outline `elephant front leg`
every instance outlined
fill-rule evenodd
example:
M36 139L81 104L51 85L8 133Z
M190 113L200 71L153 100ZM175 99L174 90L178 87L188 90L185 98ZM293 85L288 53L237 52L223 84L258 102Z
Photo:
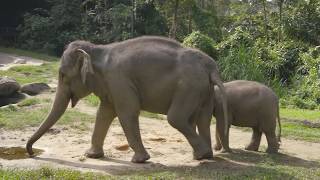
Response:
M96 120L94 129L91 141L91 148L86 151L86 156L90 158L99 158L104 156L103 148L104 140L106 136L108 130L113 120L116 116L115 112L111 105L105 103L101 103L97 112Z
M133 156L131 161L135 163L143 163L147 160L150 159L150 156L145 149L142 142L139 127L138 114L134 116L126 116L128 115L119 116L120 122L123 129L128 142L130 147L132 148L135 154Z

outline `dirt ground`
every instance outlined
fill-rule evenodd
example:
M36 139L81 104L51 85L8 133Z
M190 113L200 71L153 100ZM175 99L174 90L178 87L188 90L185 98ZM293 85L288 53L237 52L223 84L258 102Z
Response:
M170 126L166 120L159 120L142 117L140 117L140 129L144 144L151 157L147 163L141 164L135 164L130 162L133 152L130 148L127 147L127 142L122 129L117 119L115 119L110 128L106 138L104 147L105 157L98 159L90 159L83 156L84 152L90 147L93 124L90 124L91 127L89 131L82 131L68 127L59 126L55 126L34 144L34 148L38 148L44 150L42 154L32 158L10 160L0 159L0 167L7 168L35 168L44 166L63 167L86 171L95 171L104 172L110 174L121 174L133 171L150 170L172 167L193 167L201 165L204 161L198 161L192 160L192 151L191 147L183 136L175 129ZM280 152L285 155L288 161L293 160L299 165L313 161L320 161L320 143L313 143L282 138L282 142ZM0 147L24 147L28 138L38 129L34 127L30 127L23 130L8 131L0 128ZM230 146L234 149L234 153L240 156L249 152L243 150L245 145L250 142L251 132L246 132L235 128L231 128L230 141ZM225 168L249 167L254 165L254 162L240 160L229 160L225 154L214 152L215 158L209 161L216 162L215 166ZM81 101L76 108L82 112L93 115L95 114L96 108L88 106ZM260 149L265 150L267 146L265 137L263 136ZM215 125L211 126L212 141L214 144ZM53 94L48 95L41 95L44 97L53 96ZM252 155L256 154L250 152Z
M86 149L90 147L90 141L93 125L92 123L90 131L80 131L75 129L59 126L55 126L39 140L35 143L34 148L38 148L44 150L42 154L34 158L11 160L0 159L0 163L2 167L9 168L17 167L22 168L36 168L42 166L65 167L87 171L101 171L110 174L121 174L131 171L150 170L155 168L187 166L192 167L197 166L203 162L192 160L192 151L191 147L181 133L170 126L166 120L159 120L142 117L140 117L140 127L144 145L152 157L146 164L135 164L130 162L133 152L131 149L126 147L127 142L122 129L117 119L113 123L107 135L105 142L104 149L106 157L99 159L90 159L83 156ZM320 144L282 138L282 143L280 152L294 158L301 159L300 163L316 160L320 160ZM8 131L0 130L0 147L14 147L19 146L24 147L28 138L32 135L36 128L28 128L22 131ZM230 146L235 149L235 153L245 153L244 147L249 141L251 136L251 132L245 132L238 129L232 128L230 138ZM80 103L77 110L90 114L95 113L95 108L86 106L84 103ZM249 166L253 165L252 162L244 162L240 160L238 161L231 161L233 165ZM265 149L267 145L265 137L263 137L260 149ZM215 152L216 157L223 157L220 152ZM212 125L212 136L214 133L215 125ZM225 159L227 162L232 160ZM214 141L213 135L212 140Z

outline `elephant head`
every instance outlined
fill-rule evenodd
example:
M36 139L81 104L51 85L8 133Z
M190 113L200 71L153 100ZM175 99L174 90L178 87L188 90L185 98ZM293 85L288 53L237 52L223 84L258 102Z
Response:
M47 130L53 126L62 115L65 111L70 101L73 108L77 103L79 99L84 97L88 95L92 92L87 86L88 76L94 72L91 62L91 57L87 52L91 51L94 45L87 42L81 41L75 41L67 46L62 56L59 70L59 74L57 90L54 102L50 112L46 118L42 123L38 129L32 136L28 141L26 146L28 154L33 156L32 146Z

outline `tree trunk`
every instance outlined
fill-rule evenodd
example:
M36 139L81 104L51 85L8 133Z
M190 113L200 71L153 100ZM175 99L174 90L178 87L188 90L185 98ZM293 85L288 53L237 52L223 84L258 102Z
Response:
M189 8L188 17L188 33L189 35L192 31L192 7Z
M134 32L135 18L136 4L135 0L131 0L132 8L131 23L131 38L135 37L134 36Z
M279 24L278 37L278 41L280 42L282 38L282 19L283 5L284 0L278 0L279 12Z
M269 39L268 36L267 22L267 18L266 5L266 0L262 0L263 4L264 18L264 23L265 29L264 27L265 31L266 41L268 42Z
M175 0L174 11L173 17L173 21L170 35L170 38L176 39L177 27L177 17L179 5L179 0Z

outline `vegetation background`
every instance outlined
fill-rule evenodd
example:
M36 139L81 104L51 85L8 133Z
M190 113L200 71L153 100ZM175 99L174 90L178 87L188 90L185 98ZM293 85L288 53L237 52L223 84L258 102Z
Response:
M167 36L181 42L186 46L199 48L211 56L218 62L221 73L225 81L240 79L256 80L272 87L281 98L281 106L309 109L319 109L320 101L320 0L314 0L174 0L34 0L24 1L13 0L4 1L1 7L0 42L2 46L15 47L60 56L65 45L76 39L82 39L97 43L109 43L123 40L143 35L156 35Z

